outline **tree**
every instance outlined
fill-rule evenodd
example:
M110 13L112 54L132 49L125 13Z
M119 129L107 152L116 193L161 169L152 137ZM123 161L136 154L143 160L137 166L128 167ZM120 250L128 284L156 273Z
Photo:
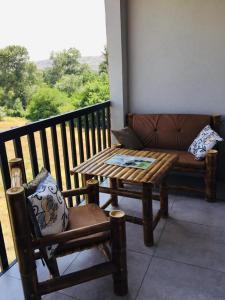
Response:
M70 96L78 90L82 84L83 83L82 76L71 74L73 75L64 75L56 82L55 87L59 90L66 93L69 97Z
M86 83L80 90L78 94L77 92L72 98L72 102L76 108L83 107L90 105L93 105L100 102L103 102L109 99L109 88L108 77L105 73L100 75L96 75L94 80Z
M18 98L17 98L14 103L12 107L13 108L8 108L8 109L6 108L5 110L8 116L17 117L24 117L25 113L21 100Z
M75 48L71 48L68 50L64 50L60 52L52 52L50 58L52 62L52 66L45 71L44 76L45 82L51 86L54 86L56 83L62 76L67 75L80 75L82 72L82 66L79 61L80 56L81 56L79 51Z
M46 87L40 87L31 99L27 108L27 116L30 120L35 121L40 119L44 119L58 114L61 112L64 112L73 109L72 105L69 106L70 101L67 96L56 89L45 86ZM65 107L67 108L65 111Z
M8 46L0 50L0 87L4 90L4 95L1 99L1 103L0 104L5 106L8 108L12 108L14 104L16 99L20 99L22 104L25 108L27 99L26 95L26 91L28 87L32 85L37 79L36 74L37 70L35 65L29 61L29 58L27 48L15 45L11 45L13 46Z
M102 51L103 59L102 63L100 63L99 68L99 74L103 73L107 73L108 75L108 51L106 46L105 45L104 49L103 53Z

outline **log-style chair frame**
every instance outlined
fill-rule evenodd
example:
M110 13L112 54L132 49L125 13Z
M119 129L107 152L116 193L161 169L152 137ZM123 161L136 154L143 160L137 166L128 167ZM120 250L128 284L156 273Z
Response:
M128 291L127 276L126 247L125 218L125 214L119 210L114 210L109 213L109 220L95 225L83 227L39 238L33 237L27 207L27 201L24 189L22 185L25 181L25 172L23 160L17 157L9 162L11 174L11 188L7 190L7 199L15 249L20 271L25 300L40 300L42 295L46 294L78 284L112 274L115 294L121 296L126 295ZM40 249L44 248L49 245L57 244L81 238L87 238L85 249L95 246L99 246L98 242L93 243L93 241L88 243L88 236L99 233L108 233L104 242L108 242L111 246L111 250L108 254L109 261L78 271L65 275L60 275L58 269L57 262L55 257L47 265L52 276L48 281L38 282L35 260L43 258ZM82 195L86 194L89 202L95 199L95 203L99 205L99 188L98 181L93 179L87 182L87 186L82 188L75 189L62 192L64 197ZM84 250L78 239L77 240L74 252ZM72 252L68 253L61 253L57 256L63 256ZM100 246L103 245L101 240Z
M218 154L218 147L214 147L216 148L208 151L204 161L205 161L205 167L202 169L197 169L192 167L186 168L188 167L183 167L175 166L172 171L178 174L194 174L204 178L204 182L205 184L204 188L198 188L187 186L182 186L177 184L169 185L168 187L170 191L182 191L199 194L205 197L208 202L216 202L216 182L217 176ZM220 115L212 115L210 124L213 129L218 133L220 133L221 117ZM130 126L132 123L133 114L128 112L127 117L127 126Z

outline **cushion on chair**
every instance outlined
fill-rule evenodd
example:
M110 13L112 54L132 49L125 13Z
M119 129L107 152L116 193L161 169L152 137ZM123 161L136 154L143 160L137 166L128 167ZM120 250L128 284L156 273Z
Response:
M59 233L65 230L68 224L68 210L66 204L62 195L53 177L49 173L44 181L39 184L35 193L27 197L33 209L34 214L37 222L35 222L34 226L38 223L39 228L42 236L46 236L46 235ZM57 245L55 245L46 248L49 257L53 255L53 252Z
M48 175L48 171L44 168L41 169L41 170L34 179L27 183L24 183L23 186L25 190L25 193L27 197L31 195L36 192L36 190L39 185Z
M189 168L200 169L204 169L205 167L205 163L204 161L196 160L194 156L186 151L170 150L166 149L148 148L143 149L146 150L154 152L170 153L177 154L178 156L178 160L176 163L175 167Z
M144 146L143 145L135 133L131 128L126 127L120 130L111 130L113 134L119 143L123 145L123 147L130 149L140 150L143 149Z
M68 226L67 230L77 229L88 226L92 225L96 225L109 220L107 216L105 215L104 211L99 208L97 204L92 203L82 206L69 208L69 219ZM56 255L62 252L72 252L76 246L77 241L79 241L79 245L82 245L82 247L89 247L91 243L91 245L106 241L109 237L109 232L104 232L100 233L94 234L83 238L75 239L59 245L55 253Z

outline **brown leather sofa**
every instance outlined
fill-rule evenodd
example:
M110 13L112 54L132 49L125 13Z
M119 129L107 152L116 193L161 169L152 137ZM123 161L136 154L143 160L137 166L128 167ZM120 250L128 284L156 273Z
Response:
M216 201L216 170L218 150L213 150L209 151L205 159L200 161L195 159L193 155L188 152L189 147L198 134L206 125L210 124L213 129L219 132L220 116L185 114L128 114L128 126L132 128L143 144L145 149L152 151L170 152L178 154L179 158L174 170L176 172L182 173L197 174L204 176L205 182L205 186L204 190L178 185L169 187L172 189L186 190L187 191L203 193L208 201Z

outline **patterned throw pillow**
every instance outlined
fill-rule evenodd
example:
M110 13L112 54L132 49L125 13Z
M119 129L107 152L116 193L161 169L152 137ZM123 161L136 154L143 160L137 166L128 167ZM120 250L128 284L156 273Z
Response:
M32 205L33 211L40 229L42 236L46 236L46 235L59 233L64 231L68 224L68 210L66 204L62 195L53 177L49 173L48 176L41 182L37 188L36 192L28 197L28 199ZM51 257L57 245L54 245L46 248L48 257Z
M198 135L193 142L187 151L193 154L197 160L200 160L206 157L207 151L211 150L215 145L216 145L217 141L223 141L223 140L210 126L210 124L203 128L203 129Z

